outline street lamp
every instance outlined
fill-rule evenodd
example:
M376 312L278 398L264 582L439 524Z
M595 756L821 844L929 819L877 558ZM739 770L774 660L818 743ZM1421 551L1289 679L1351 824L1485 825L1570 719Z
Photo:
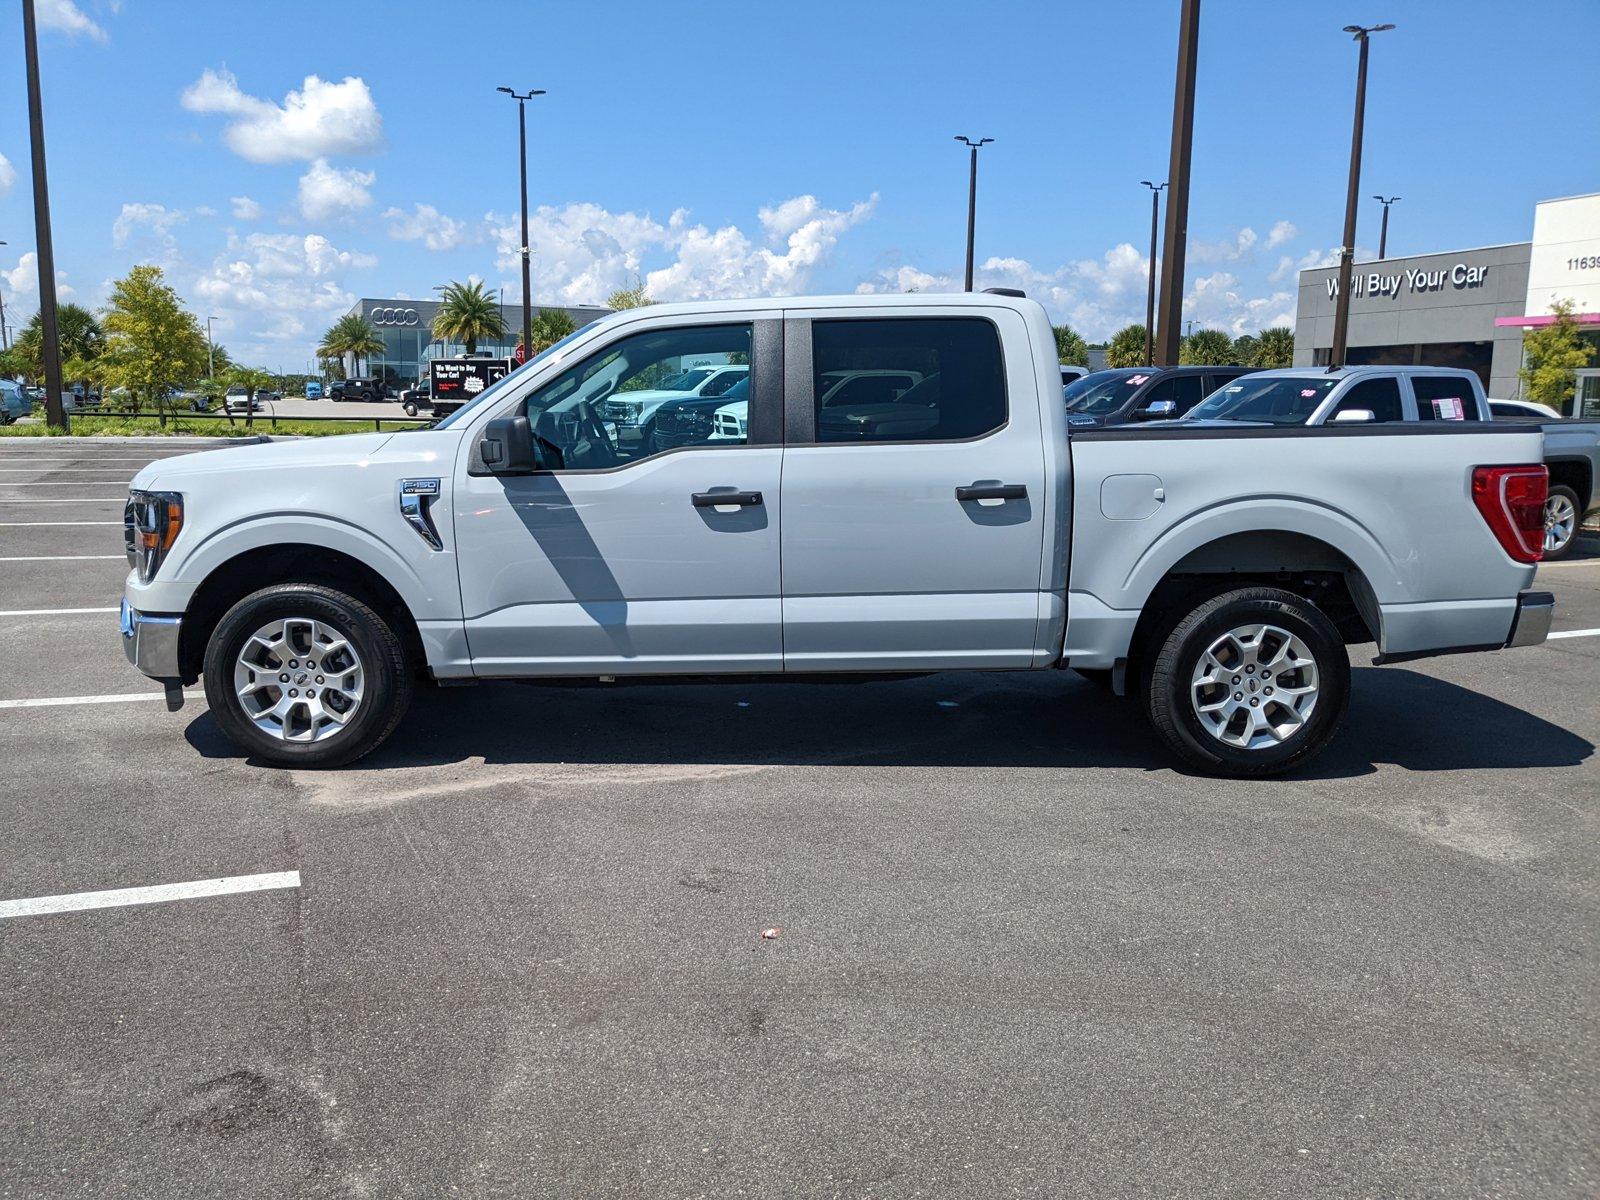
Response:
M525 356L531 356L532 331L531 298L531 277L528 216L527 165L525 103L534 97L547 94L543 89L531 89L525 93L519 93L510 87L500 86L496 90L511 96L518 101L521 184L521 241L520 248L522 283L522 336Z
M42 352L47 424L64 432L68 427L62 394L62 380L55 272L50 222L35 9L35 0L22 0L23 27L33 180Z
M215 376L214 357L214 343L212 329L212 323L216 318L208 314L206 320L208 351L208 377L214 380Z
M1379 260L1386 259L1387 232L1389 220L1389 207L1402 197L1396 196L1387 198L1376 194L1373 198L1379 201L1383 206L1380 237Z
M1394 24L1383 24L1372 27L1346 26L1343 31L1350 34L1359 45L1358 67L1350 163L1343 237L1340 253L1335 318L1329 362L1330 369L1343 366L1346 353L1360 170L1364 129L1364 110L1370 34L1395 29Z
M1151 204L1151 227L1147 301L1147 312L1144 361L1148 366L1153 364L1154 314L1156 291L1156 260L1158 225L1158 204L1161 191L1168 186L1166 182L1157 185L1148 180L1140 182L1152 191Z
M975 218L978 148L990 143L995 139L984 137L975 141L962 135L956 135L954 139L970 148L969 196L964 284L964 291L973 291Z

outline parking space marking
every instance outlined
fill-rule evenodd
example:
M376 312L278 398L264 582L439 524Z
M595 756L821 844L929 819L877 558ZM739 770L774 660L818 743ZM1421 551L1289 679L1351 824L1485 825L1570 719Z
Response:
M213 896L301 887L299 871L286 871L168 884L30 898L0 902L0 919L61 913L115 907L161 903Z
M0 497L0 504L67 504L112 503L121 504L126 502L126 496L115 497L67 498L51 498L47 499L33 498L8 498Z
M97 614L120 613L120 607L97 607L93 608L34 609L24 610L0 610L0 617L41 616Z
M107 560L122 559L126 558L126 554L108 554L104 555L63 555L41 556L0 556L0 562L74 561Z
M121 703L165 699L164 692L139 693L57 697L9 700L0 700L0 710ZM204 692L198 689L183 693L186 700L204 699Z
M1600 628L1559 631L1547 633L1547 639L1551 640L1555 639L1600 636Z
M94 486L115 486L129 483L125 480L49 481L9 482L0 479L0 488L21 489L29 489L40 486L69 487Z
M75 526L109 526L122 527L124 522L118 521L39 521L37 522L0 522L0 528L15 527Z

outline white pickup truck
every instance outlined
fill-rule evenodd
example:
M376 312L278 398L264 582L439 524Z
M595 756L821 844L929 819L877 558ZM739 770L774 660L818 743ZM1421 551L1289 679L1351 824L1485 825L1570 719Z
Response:
M1331 739L1349 702L1348 644L1376 642L1379 662L1538 643L1549 629L1552 597L1529 591L1540 550L1546 481L1538 430L1477 421L1277 427L1120 427L1068 434L1051 323L1038 303L1004 295L846 297L659 305L620 313L569 336L432 429L279 443L160 460L135 476L125 522L130 558L121 623L127 656L181 704L181 685L203 678L213 717L240 748L274 764L335 766L373 750L399 725L417 680L628 680L773 674L869 678L941 671L1039 671L1073 667L1137 698L1165 746L1189 767L1227 775L1269 775L1303 764ZM639 376L714 357L749 365L746 434L656 448L615 439L605 402ZM895 396L821 408L826 381L841 371L898 371L918 381Z

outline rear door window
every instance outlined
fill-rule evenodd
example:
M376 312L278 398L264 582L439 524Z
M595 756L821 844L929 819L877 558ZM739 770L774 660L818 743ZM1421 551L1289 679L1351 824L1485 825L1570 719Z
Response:
M1474 390L1467 379L1457 376L1411 376L1412 389L1416 398L1419 420L1479 420L1479 415Z

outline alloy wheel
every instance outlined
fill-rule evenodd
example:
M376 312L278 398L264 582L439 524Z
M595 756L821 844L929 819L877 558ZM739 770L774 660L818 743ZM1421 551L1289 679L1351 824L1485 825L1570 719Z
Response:
M1545 529L1543 547L1546 553L1556 552L1564 548L1575 534L1577 525L1577 508L1565 494L1557 492L1549 495L1545 505Z
M1210 735L1228 746L1254 751L1279 744L1301 729L1312 714L1320 690L1317 662L1303 641L1286 630L1270 624L1252 624L1234 628L1216 638L1200 656L1191 678L1191 700L1196 717Z
M300 743L317 742L336 735L353 718L362 703L365 673L361 659L350 639L333 625L307 617L292 617L273 620L249 635L239 653L234 668L234 689L243 712L261 731L279 740Z

